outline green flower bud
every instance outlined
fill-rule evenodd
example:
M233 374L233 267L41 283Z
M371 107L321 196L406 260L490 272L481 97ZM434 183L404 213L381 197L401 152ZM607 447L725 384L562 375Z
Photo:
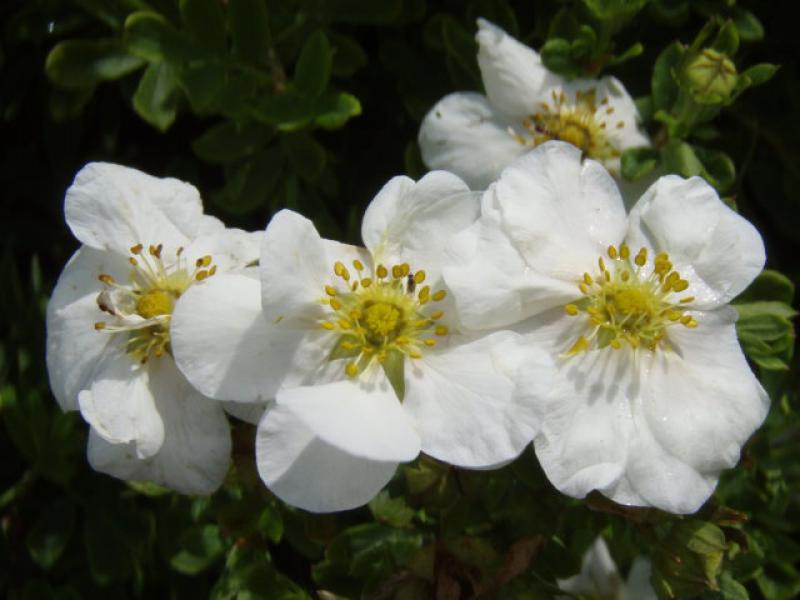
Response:
M683 80L689 93L695 101L701 104L726 104L737 83L738 78L736 66L728 56L715 50L708 48L698 53L686 62L683 72Z

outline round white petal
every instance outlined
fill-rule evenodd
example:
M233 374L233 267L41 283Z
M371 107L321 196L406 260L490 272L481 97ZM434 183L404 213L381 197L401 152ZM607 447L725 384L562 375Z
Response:
M89 388L80 392L78 400L82 416L103 438L112 443L132 443L137 458L147 458L156 454L162 446L165 434L163 420L158 411L155 396L160 393L173 394L183 379L173 366L174 377L172 382L167 377L159 378L158 385L151 377L158 369L158 362L173 362L167 356L150 364L142 365L134 361L124 350L124 345L116 344L112 351L107 351L98 363Z
M546 394L551 384L553 368L551 359L542 351L527 345L521 337L510 332L500 332L463 343L455 343L439 351L426 351L421 360L406 362L406 391L403 407L413 420L422 440L422 450L435 458L461 467L484 468L513 460L530 443L538 431L538 417L535 407L537 399ZM524 379L518 374L524 370Z
M631 211L628 241L632 248L646 246L656 252L667 251L674 268L690 285L685 295L695 296L694 307L709 309L727 303L746 288L762 269L765 261L765 250L760 234L750 223L724 204L711 186L698 176L687 179L672 175L661 178L648 190Z
M171 323L171 342L177 366L190 382L203 394L214 399L260 403L273 398L291 365L296 350L303 339L303 332L266 321L261 306L261 283L249 274L223 273L195 285L188 289L176 304Z
M628 600L656 600L657 596L651 585L650 580L652 569L650 561L643 557L638 557L634 561L629 573L626 586Z
M352 455L318 437L287 406L271 405L259 425L256 442L256 457L259 474L271 491L287 503L314 512L328 512L351 509L369 502L391 479L397 467L397 462L384 462L371 460Z
M486 91L492 105L507 116L520 119L537 112L536 104L546 97L553 85L560 83L562 79L545 68L539 55L532 49L524 45L493 24L483 19L478 19L479 28L476 38L479 45L478 62Z
M515 140L509 128L515 129L519 124L507 119L494 110L482 94L458 92L447 95L430 110L422 122L419 134L419 143L423 161L430 169L442 169L454 173L460 177L474 190L483 190L499 176L502 170L516 158L529 149Z
M351 455L383 462L399 462L412 460L420 452L420 439L391 387L385 377L374 377L369 382L365 372L359 380L344 380L322 385L313 385L281 390L277 396L277 403L291 411L321 440Z
M478 194L469 191L465 183L455 175L444 171L432 171L417 182L402 176L394 177L381 190L367 208L362 223L362 238L377 263L391 264L408 262L413 270L424 269L431 283L439 279L445 246L452 235L464 229L475 221L480 210Z
M164 443L156 453L144 458L138 455L136 442L114 444L101 437L93 428L89 433L88 460L94 469L125 480L148 480L186 494L210 494L220 486L228 470L231 450L230 427L220 405L201 396L187 384L166 360L150 381L169 380L155 384L157 410L164 424Z
M264 231L248 232L233 228L223 228L200 236L184 248L182 255L192 261L207 255L212 257L212 265L216 265L218 273L241 269L259 260L261 242L264 235Z
M585 595L591 598L617 598L623 584L622 580L605 542L602 537L598 537L583 556L580 574L563 580L557 580L558 587L562 590L580 596Z
M130 168L108 163L89 163L78 174L66 194L65 203L66 220L75 237L88 246L127 254L130 247L138 243L149 244L163 244L168 247L184 245L195 236L202 224L202 206L198 192L193 186L172 178L160 179Z
M126 276L128 264L117 255L82 246L70 259L60 276L47 307L47 329L46 358L51 389L63 410L78 410L78 392L87 388L98 361L112 341L112 335L95 330L94 323L102 320L107 315L99 310L96 300L103 286L98 280L98 276L104 273L119 278Z

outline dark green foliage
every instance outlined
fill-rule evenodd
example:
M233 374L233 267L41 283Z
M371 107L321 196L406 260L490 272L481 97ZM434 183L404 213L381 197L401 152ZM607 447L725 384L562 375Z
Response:
M0 596L12 598L216 598L220 599L459 598L539 599L557 595L556 580L579 572L581 555L602 532L623 574L641 553L654 559L653 583L661 597L790 599L800 594L800 434L795 330L800 246L800 90L793 3L722 0L554 0L535 2L501 0L14 0L3 3L0 54L1 181L4 211L0 224L0 420ZM453 90L481 90L473 23L481 15L540 50L549 69L573 77L616 75L635 96L654 149L632 149L622 156L622 175L635 180L666 171L705 177L764 234L770 267L736 301L739 340L773 401L770 417L744 449L740 465L724 475L715 495L699 513L685 518L617 506L594 494L582 502L561 496L548 483L531 449L502 469L477 473L454 469L424 457L402 468L386 489L365 508L336 515L314 515L283 505L260 483L253 461L253 426L234 422L234 465L223 489L210 498L183 498L150 484L126 484L92 472L85 460L86 427L77 413L62 413L49 393L44 362L44 309L57 275L77 245L63 224L63 190L88 160L109 160L192 181L203 192L207 210L244 229L262 229L274 211L288 206L310 217L325 236L358 243L362 208L390 176L405 172L418 178L424 170L415 141L420 120L435 101Z

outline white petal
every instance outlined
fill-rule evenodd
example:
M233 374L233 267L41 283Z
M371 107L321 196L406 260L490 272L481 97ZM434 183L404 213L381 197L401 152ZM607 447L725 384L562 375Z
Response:
M751 224L724 204L711 186L699 177L687 179L672 175L661 178L646 192L631 212L628 240L632 248L647 246L655 252L668 251L673 266L690 285L685 295L695 296L694 307L709 309L727 303L747 287L762 269L765 261L765 250L760 234Z
M328 512L351 509L369 502L392 477L397 467L397 462L380 462L354 456L326 442L316 435L286 406L272 405L265 414L259 426L256 441L256 457L259 474L271 491L287 503L314 512Z
M503 463L513 459L530 443L538 431L538 416L534 406L539 397L544 396L550 388L553 372L552 360L543 351L526 345L521 336L508 332L500 332L444 348L440 351L426 351L421 360L408 362L406 366L406 392L403 407L413 419L422 439L422 450L435 458L462 467L482 468ZM518 372L524 370L525 378L521 379Z
M88 246L116 251L126 255L130 247L138 243L149 244L163 243L168 247L185 245L188 240L193 238L202 224L202 206L198 192L193 186L172 178L160 179L130 168L108 163L89 163L77 175L72 185L67 191L65 201L66 220L75 237Z
M160 367L163 372L153 375L154 379L171 378L166 386L157 383L156 406L165 428L164 443L154 455L144 458L138 456L135 442L114 444L102 438L93 428L90 432L88 455L90 463L94 469L126 480L145 480L166 486L185 494L210 494L220 486L227 472L230 460L231 445L229 424L220 405L203 397L194 391L165 360Z
M372 383L362 373L362 380L345 380L323 385L299 387L280 391L277 396L277 402L293 412L321 440L351 455L383 462L399 462L412 460L420 452L420 439L391 387L385 377L376 377Z
M581 151L571 145L561 142L547 142L517 160L504 171L494 188L495 197L502 216L502 226L514 245L531 269L554 278L573 283L588 269L597 263L598 256L604 255L609 245L617 244L623 239L626 229L626 216L621 196L614 180L600 164L591 160L581 161Z
M111 343L112 335L95 330L94 323L102 320L105 315L98 307L96 299L103 287L97 277L104 273L120 279L127 275L128 264L122 258L115 254L82 247L72 257L62 272L47 306L47 366L52 391L63 410L78 410L78 393L89 386L91 376L100 357Z
M627 581L627 594L626 598L629 600L656 600L657 596L651 585L650 580L652 569L650 561L643 557L638 557L634 561L629 573Z
M509 129L517 127L519 123L512 122L495 111L484 96L479 94L458 92L447 95L430 110L422 122L419 134L419 142L423 161L430 169L441 169L452 172L461 177L473 190L483 190L498 177L502 170L516 158L529 149L515 140Z
M712 491L720 470L736 465L739 459L741 447L763 421L769 409L769 398L750 370L739 346L734 325L736 314L733 309L727 308L708 313L697 313L699 327L691 330L680 327L672 328L669 338L675 352L659 352L654 355L647 382L642 391L642 415L638 429L650 432L640 445L658 445L658 450L648 450L652 462L640 466L637 472L630 475L633 486L652 504L674 512L695 512ZM663 472L662 464L682 463L687 466L675 466L671 477L660 477L655 474ZM709 483L699 489L696 483L699 479Z
M560 77L550 72L544 67L538 54L532 49L522 44L495 25L483 19L478 19L479 30L476 36L479 46L478 61L484 85L491 104L506 115L519 119L537 112L536 103L541 100L552 86L562 81Z
M303 339L303 332L267 322L262 311L260 281L246 274L219 274L189 288L176 304L171 323L171 342L177 366L194 386L203 394L215 399L257 403L272 399L290 367L296 350Z
M598 537L583 556L581 570L579 574L564 580L557 580L558 586L561 590L566 591L579 596L584 595L590 598L617 598L623 583L616 566L602 537Z
M375 261L389 265L407 261L413 270L424 269L431 284L439 279L443 250L452 235L464 229L475 221L480 209L478 195L469 191L465 183L453 174L442 171L432 171L417 182L402 176L394 177L381 190L367 208L362 223L362 236Z
M225 272L243 268L259 260L261 242L264 235L264 231L248 232L233 228L224 228L198 237L185 248L182 254L192 260L208 255L212 256L212 264L217 266L217 272Z
M172 362L168 356L146 365L140 365L127 354L120 343L111 351L106 352L97 365L90 387L79 394L80 410L85 420L106 440L113 443L132 443L138 458L147 458L156 454L162 446L164 439L164 423L158 411L155 396L159 393L171 393L169 382L161 381L158 389L150 375L158 369L154 362ZM173 367L177 382L183 379Z

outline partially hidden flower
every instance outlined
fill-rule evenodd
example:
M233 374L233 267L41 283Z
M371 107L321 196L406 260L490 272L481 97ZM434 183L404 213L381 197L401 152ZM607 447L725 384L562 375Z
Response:
M576 145L584 156L600 162L615 176L619 176L621 154L625 149L650 145L649 139L639 128L639 115L632 99L620 81L613 77L568 80L547 70L537 52L522 44L495 25L479 18L476 38L479 45L478 61L486 93L460 92L447 95L429 111L422 123L419 138L423 161L429 168L448 170L458 175L474 189L484 189L517 157L548 140L561 140Z
M362 222L363 249L321 238L311 222L288 209L275 214L267 228L260 255L260 280L242 275L222 276L200 288L190 290L174 314L173 340L178 365L197 388L212 397L243 402L270 402L257 433L257 466L267 486L288 503L317 512L348 509L368 502L392 477L399 463L414 459L420 451L455 465L478 468L498 465L516 458L537 432L529 396L546 393L553 363L545 354L524 344L521 336L510 332L462 335L440 273L447 259L443 251L450 236L471 224L479 213L477 199L460 179L448 173L432 172L417 183L403 176L392 179L370 204ZM520 382L515 375L524 367L530 381Z
M197 189L176 179L159 179L130 168L108 163L89 163L78 174L65 196L66 223L83 246L71 257L57 283L47 309L47 363L52 391L63 410L79 410L91 426L87 458L94 469L126 480L148 480L185 493L208 494L218 487L226 474L230 458L230 430L221 406L196 392L175 367L171 354L170 317L184 293L219 272L239 268L258 258L258 235L225 228L217 219L204 215Z
M510 327L526 332L530 343L546 347L558 363L553 392L540 403L541 432L534 445L546 475L561 492L580 498L595 488L619 504L656 507L676 513L694 513L712 493L721 470L736 465L742 445L767 416L769 398L752 373L738 343L735 327L736 311L727 305L762 269L765 259L763 240L752 225L728 207L702 178L661 177L639 200L627 216L615 182L598 162L582 159L579 149L561 142L548 142L513 163L483 195L481 218L457 238L453 248L462 256L460 264L445 269L445 281L453 291L460 318L471 328Z
M627 580L623 580L605 542L602 537L598 537L584 554L580 573L569 578L556 581L560 589L571 594L570 598L593 600L656 600L657 596L650 583L651 565L650 561L642 556L635 559L631 567Z

